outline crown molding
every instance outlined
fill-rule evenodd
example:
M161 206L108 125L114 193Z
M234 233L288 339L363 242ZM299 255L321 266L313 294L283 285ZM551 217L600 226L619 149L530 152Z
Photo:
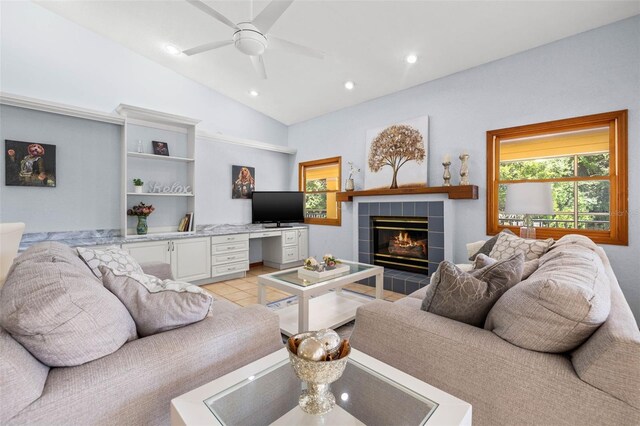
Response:
M247 139L239 138L221 134L212 134L204 131L198 130L195 138L200 139L237 145L269 151L282 153L290 155L294 155L298 152L296 149L278 145Z
M102 122L120 125L124 125L125 119L119 115L113 114L105 113L89 109L70 106L54 102L37 99L3 92L0 92L0 104L62 115Z

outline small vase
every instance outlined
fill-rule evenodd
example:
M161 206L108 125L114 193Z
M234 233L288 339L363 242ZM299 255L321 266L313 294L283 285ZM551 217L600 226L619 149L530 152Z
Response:
M138 216L138 221L136 230L138 235L146 235L148 230L147 220L147 216Z
M345 190L348 191L353 191L355 187L354 184L354 180L352 179L347 179L345 183Z
M134 186L135 193L140 193L144 192L141 190L143 190L143 186Z

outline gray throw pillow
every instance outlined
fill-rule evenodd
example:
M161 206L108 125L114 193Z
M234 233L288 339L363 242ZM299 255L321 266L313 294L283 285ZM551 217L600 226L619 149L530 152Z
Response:
M113 269L118 269L123 271L132 272L143 274L144 272L139 264L127 251L116 246L113 246L105 248L95 249L79 247L77 249L78 254L84 261L98 279L102 277L99 266L103 265Z
M452 263L447 261L441 262L428 287L421 308L422 310L472 325L478 327L482 327L489 312L496 301L510 288L520 282L524 266L524 256L520 253L502 261L497 262L484 268L468 273L462 271Z
M474 254L467 260L474 261L479 254L483 254L488 255L491 251L496 243L500 234L505 233L515 235L511 230L507 229L503 229L502 231L491 238L485 242L483 246Z
M496 242L488 255L497 260L502 260L508 258L517 253L523 253L524 255L525 261L535 259L540 257L547 252L554 242L553 238L549 238L545 240L527 239L505 233L500 233Z
M188 283L169 280L161 280L153 276L127 272L100 266L104 286L115 295L125 305L135 322L139 336L143 337L180 327L202 320L209 314L213 299L209 293L197 286Z
M610 283L602 259L594 249L595 245L588 239L575 239L572 235L561 238L553 248L541 258L538 270L528 279L507 291L492 308L487 318L484 328L492 331L503 339L517 346L534 351L558 353L572 350L582 344L608 317L611 304L611 292Z
M473 270L477 270L493 264L499 261L479 252L479 254L476 257L473 263ZM522 275L521 280L527 279L530 275L538 269L539 264L539 260L537 257L536 259L525 261L524 264L523 274Z
M0 325L6 330L35 357L45 365L59 367L76 366L103 357L115 351L128 341L137 338L135 324L126 309L115 296L108 291L90 273L84 264L75 264L41 260L21 261L16 264L3 287L0 296Z

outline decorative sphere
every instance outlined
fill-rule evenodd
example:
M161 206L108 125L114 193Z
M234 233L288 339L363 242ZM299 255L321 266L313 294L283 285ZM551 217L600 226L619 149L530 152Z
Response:
M309 337L302 341L299 345L297 349L297 355L302 358L307 360L316 361L320 361L325 359L327 352L324 348L323 344L319 340L314 337Z
M334 330L330 329L321 329L316 332L314 337L320 342L327 353L332 354L336 353L340 349L341 340L340 336Z

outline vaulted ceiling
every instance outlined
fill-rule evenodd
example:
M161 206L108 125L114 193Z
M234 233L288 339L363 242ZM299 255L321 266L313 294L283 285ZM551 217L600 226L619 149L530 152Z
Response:
M632 16L640 13L640 1L322 1L298 0L292 3L270 30L272 35L326 52L323 60L268 49L264 56L268 77L265 81L255 72L248 57L231 45L193 56L169 54L165 47L169 44L183 50L212 41L231 39L234 30L184 1L43 1L38 3L50 10L111 39L156 62L255 109L286 124L292 124L464 70ZM236 24L258 15L269 2L261 1L205 1ZM418 61L411 65L404 60L409 53L417 55ZM344 89L346 80L355 82L353 90Z

